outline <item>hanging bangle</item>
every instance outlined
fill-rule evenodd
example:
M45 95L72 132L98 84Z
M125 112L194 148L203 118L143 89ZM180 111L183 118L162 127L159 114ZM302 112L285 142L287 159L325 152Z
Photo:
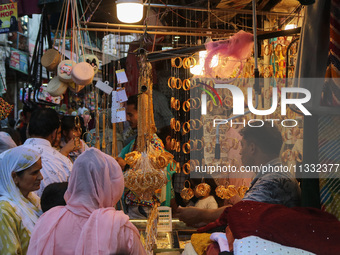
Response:
M177 112L178 111L180 110L180 106L181 106L180 102L177 98L174 103L174 108Z
M171 61L171 65L172 67L181 68L183 64L183 62L181 58L179 57L175 57L177 58L172 58ZM177 66L176 61L178 59L179 63Z
M184 154L186 154L190 153L190 144L191 143L188 142L184 143L182 147L182 152L183 150Z
M184 165L183 163L182 169L183 173L187 175L190 174L190 164L189 163L185 163Z
M179 120L176 121L175 130L177 132L179 132L181 127L180 122Z
M183 125L183 130L184 134L186 134L190 132L190 126L189 122L185 122Z
M184 79L182 85L184 90L186 91L190 90L190 80L188 79Z
M186 113L187 112L190 110L190 104L188 100L184 102L183 103L183 109Z
M176 86L175 85L176 89L181 89L182 85L182 82L180 78L176 78L176 84L175 82Z

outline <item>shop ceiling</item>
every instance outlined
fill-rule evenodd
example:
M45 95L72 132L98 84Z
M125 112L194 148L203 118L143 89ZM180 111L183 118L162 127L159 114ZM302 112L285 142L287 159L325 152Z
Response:
M97 31L97 36L108 32L125 34L134 33L138 33L142 34L146 31L150 34L155 34L164 36L164 43L175 36L179 37L178 43L188 43L188 38L206 37L219 38L227 37L241 29L252 32L252 0L175 0L171 1L167 0L153 0L145 2L144 18L147 14L150 18L137 24L130 25L119 22L116 16L115 4L113 0L82 0L86 22L82 23L90 31ZM285 25L298 16L301 11L302 7L297 0L257 0L258 34L273 31L284 29Z

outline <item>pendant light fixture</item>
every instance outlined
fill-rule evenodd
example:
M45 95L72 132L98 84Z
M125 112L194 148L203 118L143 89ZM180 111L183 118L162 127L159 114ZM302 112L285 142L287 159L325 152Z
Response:
M117 12L117 16L120 21L126 23L135 23L140 21L143 17L143 1L141 0L117 0L116 2Z

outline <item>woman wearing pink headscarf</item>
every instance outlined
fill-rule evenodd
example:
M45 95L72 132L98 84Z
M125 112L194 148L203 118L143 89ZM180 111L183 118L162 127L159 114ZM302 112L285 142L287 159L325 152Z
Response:
M128 216L121 211L116 211L113 206L118 202L122 195L124 187L124 181L121 169L117 162L111 157L94 148L90 148L79 156L74 163L67 190L64 197L67 205L53 208L48 211L41 216L36 225L32 234L27 254L61 254L65 255L72 254L86 254L90 255L103 254L145 254L145 251L140 241L140 237L137 229L129 220Z

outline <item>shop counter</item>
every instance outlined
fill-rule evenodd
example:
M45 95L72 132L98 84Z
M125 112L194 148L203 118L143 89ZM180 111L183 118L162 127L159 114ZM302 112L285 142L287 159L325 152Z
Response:
M172 219L172 232L157 232L157 239L153 250L155 254L160 254L164 253L168 255L172 255L179 254L183 251L185 246L191 239L191 234L196 233L196 229L192 227L188 227L185 223L177 219ZM137 228L141 235L142 243L144 242L146 225L148 220L130 220Z

